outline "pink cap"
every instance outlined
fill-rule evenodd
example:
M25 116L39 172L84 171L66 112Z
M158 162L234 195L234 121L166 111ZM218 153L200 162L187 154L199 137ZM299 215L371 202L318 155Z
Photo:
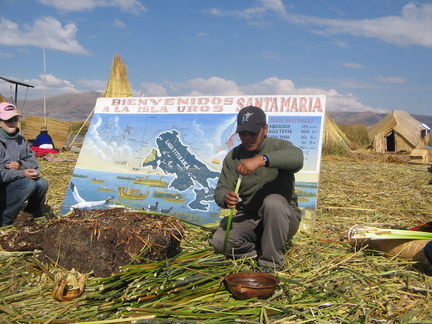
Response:
M8 120L15 116L21 116L20 112L17 109L13 104L7 102L4 102L0 103L0 120Z

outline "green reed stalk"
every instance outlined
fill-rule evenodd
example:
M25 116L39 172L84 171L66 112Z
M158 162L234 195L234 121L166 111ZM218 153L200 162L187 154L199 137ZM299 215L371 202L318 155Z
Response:
M234 210L234 208L231 208L229 212L227 225L224 243L223 250L224 255L226 250L226 249L229 236L229 233L231 229L232 221ZM237 193L239 192L239 188L242 180L242 175L238 175L240 176L238 177L235 189L235 193Z

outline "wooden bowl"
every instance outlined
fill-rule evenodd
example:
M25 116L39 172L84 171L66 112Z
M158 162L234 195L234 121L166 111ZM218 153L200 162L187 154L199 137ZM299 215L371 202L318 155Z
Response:
M224 279L231 294L237 298L242 300L254 298L262 299L266 299L270 297L274 292L277 286L280 282L279 278L267 273L243 272L238 272L240 273L229 274L224 277Z

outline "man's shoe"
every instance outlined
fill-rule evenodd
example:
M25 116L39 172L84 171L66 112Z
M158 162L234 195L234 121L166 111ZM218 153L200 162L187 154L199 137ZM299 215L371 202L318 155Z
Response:
M267 274L272 274L274 271L271 267L264 265L260 265L262 266L258 266L258 271L256 272L269 273Z

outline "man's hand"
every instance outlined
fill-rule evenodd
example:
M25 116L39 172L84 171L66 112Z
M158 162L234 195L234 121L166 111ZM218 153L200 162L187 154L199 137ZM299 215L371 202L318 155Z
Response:
M35 169L26 169L25 168L24 173L27 178L34 179L38 179L39 177L39 171Z
M11 162L5 165L5 166L7 169L16 170L21 170L22 167L20 163L16 161L11 161Z
M224 201L226 206L231 209L235 207L237 203L239 198L239 194L234 192L235 191L230 191L226 193L224 197Z
M243 160L239 165L238 164L237 171L242 175L248 175L250 174L260 167L266 166L262 155L255 157Z

